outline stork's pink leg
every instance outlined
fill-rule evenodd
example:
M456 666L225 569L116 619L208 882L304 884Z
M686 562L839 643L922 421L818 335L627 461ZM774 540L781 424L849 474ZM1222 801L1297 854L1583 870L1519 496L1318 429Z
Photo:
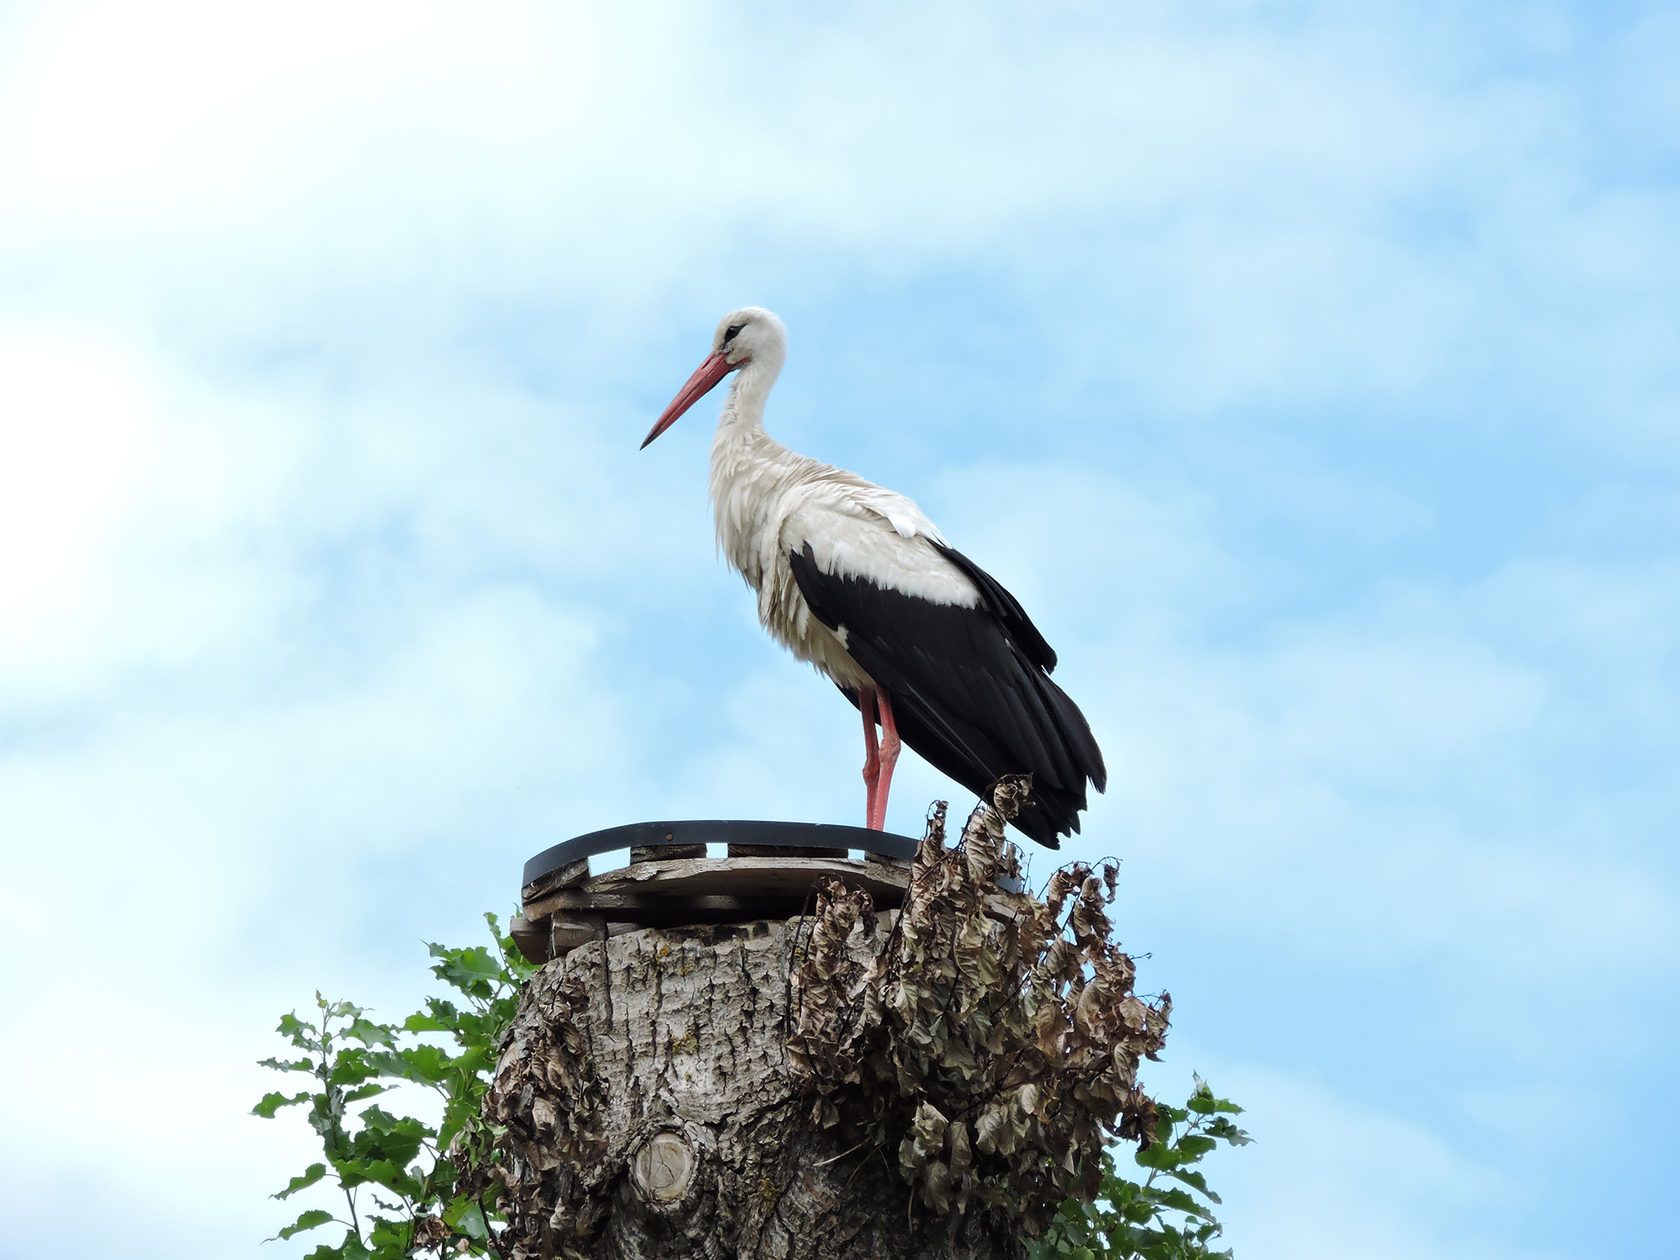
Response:
M889 696L885 690L879 690L877 694L881 731L877 784L872 805L870 827L884 831L891 780L901 746L901 741L896 729Z
M880 767L880 762L875 729L877 717L876 692L874 688L861 688L858 695L859 707L863 722L866 750L866 761L862 771L866 786L866 826L874 827Z

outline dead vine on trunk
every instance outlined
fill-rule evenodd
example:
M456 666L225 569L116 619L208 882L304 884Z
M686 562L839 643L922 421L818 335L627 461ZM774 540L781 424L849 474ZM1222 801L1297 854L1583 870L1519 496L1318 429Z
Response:
M1003 830L1029 788L1025 780L1009 779L970 816L957 846L944 848L944 806L937 806L917 855L909 897L889 932L879 933L867 894L832 880L821 897L794 978L788 1049L794 1083L814 1098L809 1115L816 1126L841 1129L846 1141L889 1152L924 1207L955 1222L977 1205L1040 1232L1064 1198L1095 1196L1102 1150L1117 1136L1147 1144L1156 1131L1156 1104L1136 1087L1140 1058L1154 1058L1164 1043L1171 1006L1168 994L1148 1002L1134 993L1135 966L1114 940L1108 912L1117 884L1117 863L1071 864L1052 875L1042 900L1021 889L1019 855Z

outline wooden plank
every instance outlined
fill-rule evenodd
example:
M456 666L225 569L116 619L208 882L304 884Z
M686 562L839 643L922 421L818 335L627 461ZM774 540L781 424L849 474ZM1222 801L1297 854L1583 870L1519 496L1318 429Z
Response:
M871 866L882 867L903 872L907 882L912 865L911 860L895 858L873 853L867 853L864 858L865 862Z
M867 889L882 909L900 903L908 880L908 870L831 858L812 858L806 853L798 857L705 859L683 859L644 863L606 872L578 886L553 891L525 902L525 914L534 921L547 914L594 910L601 911L662 910L662 919L677 909L673 902L712 912L726 910L726 904L711 899L734 899L745 909L748 901L787 907L786 914L798 913L801 904L813 896L820 880L831 876Z
M548 919L551 957L556 957L582 945L640 930L641 924L622 921L608 921L603 913L557 914Z
M571 863L564 867L534 880L522 889L522 902L529 903L544 894L559 888L571 887L581 884L589 878L589 865L587 857Z
M651 861L694 858L705 858L707 854L706 844L658 845L630 846L630 864L639 864Z
M808 850L792 857L741 857L660 862L605 872L579 887L588 894L631 892L660 896L782 894L809 890L825 877L838 877L884 892L895 892L907 885L908 879L894 879L890 873L843 859L810 856Z
M647 925L625 921L608 921L603 914L583 913L553 916L533 921L522 915L514 917L510 924L510 933L520 951L528 961L540 965L565 954L578 946L640 930Z
M516 915L509 921L509 933L520 952L528 961L538 964L545 962L551 957L548 934L544 926L523 915Z
M739 913L751 918L753 912L767 905L777 908L790 904L789 914L797 912L799 899L791 894L739 897L720 895L660 896L640 893L591 893L575 890L559 890L545 899L543 904L528 911L535 919L547 916L571 917L592 912L612 914L642 922L674 922L672 915L693 914L710 920L721 914Z
M728 844L727 849L728 857L779 857L802 858L809 857L847 859L849 851L842 848L818 848L810 847L745 844Z
M578 946L593 940L601 940L605 935L605 916L600 914L582 913L571 915L555 915L547 919L550 957L557 957Z

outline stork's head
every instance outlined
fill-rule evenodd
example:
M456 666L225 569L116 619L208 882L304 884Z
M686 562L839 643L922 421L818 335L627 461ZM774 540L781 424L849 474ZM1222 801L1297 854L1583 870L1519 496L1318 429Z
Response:
M745 307L729 313L718 323L710 353L657 420L642 444L644 448L668 428L731 371L750 367L768 383L779 371L787 350L785 324L773 313L760 307Z

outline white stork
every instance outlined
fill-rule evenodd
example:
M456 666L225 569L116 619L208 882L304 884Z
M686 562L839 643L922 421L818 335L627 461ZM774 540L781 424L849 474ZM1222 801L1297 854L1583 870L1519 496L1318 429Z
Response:
M793 453L763 431L764 403L786 357L785 326L768 310L748 306L719 322L710 353L650 429L644 448L733 370L739 373L724 404L712 444L710 486L720 551L757 593L759 620L786 647L830 678L861 712L864 728L867 826L884 830L888 794L901 739L937 768L979 795L1006 773L1031 773L1034 793L1015 823L1028 837L1055 849L1062 834L1078 831L1088 781L1101 792L1107 779L1101 754L1078 707L1049 677L1057 658L1013 596L947 541L912 500L839 469Z

